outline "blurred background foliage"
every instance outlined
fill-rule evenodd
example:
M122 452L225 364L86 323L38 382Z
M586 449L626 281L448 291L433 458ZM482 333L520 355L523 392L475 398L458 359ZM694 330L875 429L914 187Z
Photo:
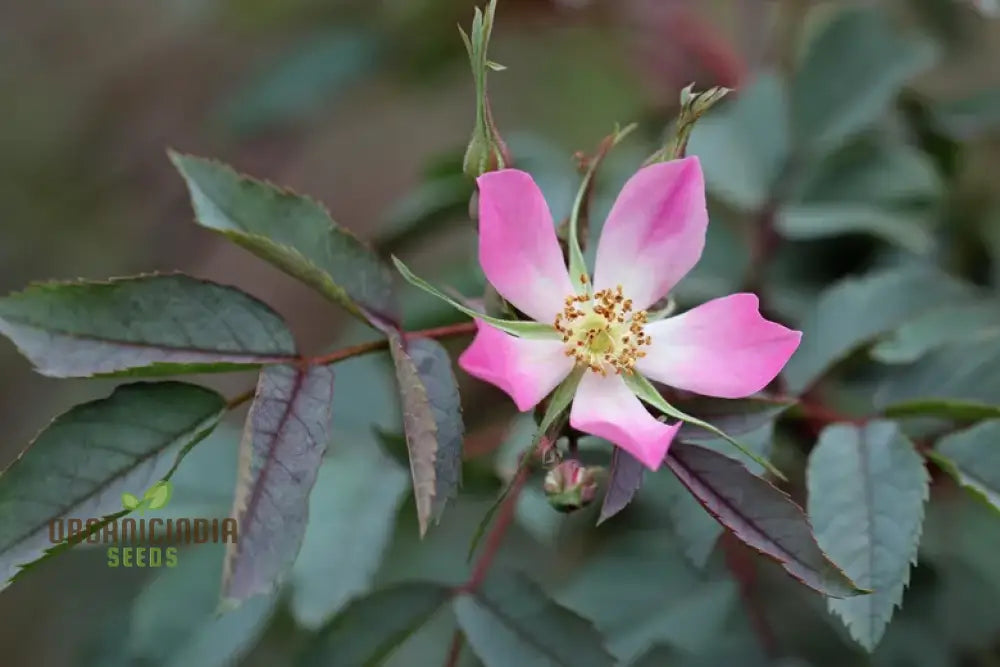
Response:
M683 307L751 286L776 317L820 330L788 372L793 391L811 386L828 361L852 353L856 343L895 330L872 351L873 364L854 354L814 391L846 413L928 396L1000 405L997 291L1000 287L1000 28L987 3L917 0L851 3L798 0L501 0L490 57L508 67L489 79L494 114L518 166L534 173L559 219L567 215L578 180L571 154L592 150L615 122L640 121L640 132L611 155L600 177L591 222L595 234L619 187L658 141L674 114L680 87L722 84L739 89L698 125L690 145L706 170L712 218L705 258L677 290ZM473 296L483 291L460 158L473 120L472 80L455 24L468 22L473 3L459 0L91 0L0 3L0 287L5 294L39 278L93 278L174 269L241 286L277 307L309 352L365 336L301 285L195 226L183 186L164 155L167 147L213 157L326 202L337 222L410 261L419 274ZM424 542L419 542L406 469L394 444L400 426L390 367L377 355L338 365L334 441L314 492L306 542L287 587L219 619L214 616L222 553L206 548L182 554L178 569L158 571L108 569L101 552L78 548L0 595L0 665L285 665L348 601L381 585L410 578L464 582L468 541L534 426L494 390L462 378L468 435L464 492ZM903 605L874 656L866 658L818 597L730 540L668 475L648 475L637 502L613 521L594 530L596 510L561 516L547 507L538 479L527 486L498 561L539 581L557 600L593 620L618 659L644 665L857 665L1000 665L1000 520L936 471L919 556ZM52 415L109 391L108 381L58 382L35 375L10 344L0 346L0 465L6 466ZM193 451L177 475L170 513L225 516L231 504L240 414ZM782 420L745 437L773 456L792 479L786 489L804 505L803 465L816 436ZM457 621L446 609L387 658L390 666L444 664ZM901 280L828 286L867 271L935 267L978 288L966 302ZM405 313L409 329L458 321L449 308L411 290ZM251 376L204 379L231 394L253 383ZM921 303L937 300L957 309L913 320ZM936 420L906 421L913 434L935 432ZM466 647L456 664L481 664Z

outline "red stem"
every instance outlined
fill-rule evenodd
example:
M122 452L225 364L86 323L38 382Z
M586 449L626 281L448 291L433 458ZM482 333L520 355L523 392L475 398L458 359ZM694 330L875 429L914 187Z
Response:
M503 541L505 535L513 520L518 498L528 476L530 466L524 465L519 470L513 482L509 493L499 511L498 516L487 538L481 555L475 565L468 581L460 588L460 592L469 592L475 590L484 580Z

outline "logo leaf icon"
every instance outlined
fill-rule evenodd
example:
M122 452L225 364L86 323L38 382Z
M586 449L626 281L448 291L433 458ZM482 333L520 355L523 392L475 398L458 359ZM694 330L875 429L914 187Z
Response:
M161 480L149 488L144 495L147 507L154 510L163 508L169 501L172 494L172 486L170 482L165 480Z
M138 506L140 502L138 498L132 494L127 492L122 494L122 504L125 509L130 510L135 510Z

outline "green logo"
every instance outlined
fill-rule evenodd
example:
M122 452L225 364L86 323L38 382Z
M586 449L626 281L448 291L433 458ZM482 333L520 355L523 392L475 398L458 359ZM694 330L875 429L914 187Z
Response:
M146 509L156 510L165 507L169 501L172 494L172 486L170 482L166 480L162 480L157 482L148 489L141 500L134 495L126 492L122 494L122 504L125 509L138 512L141 516Z

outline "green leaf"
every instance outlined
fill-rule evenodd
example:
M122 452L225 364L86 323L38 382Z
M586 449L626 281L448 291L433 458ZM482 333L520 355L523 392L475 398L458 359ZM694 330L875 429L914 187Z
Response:
M820 150L831 147L873 124L880 118L904 85L935 62L938 53L930 41L900 34L879 8L846 8L833 17L812 41L795 77L791 93L791 126L797 143Z
M380 328L386 323L396 324L399 318L391 271L367 246L348 231L336 225L322 205L310 199L245 176L218 162L170 152L171 160L186 180L198 224L221 234L306 284L364 321Z
M225 410L225 400L213 391L193 385L175 382L124 384L106 398L76 406L53 421L0 477L0 589L23 566L47 555L46 550L64 551L77 542L52 542L49 532L51 522L79 519L84 522L93 519L95 532L108 520L126 515L118 501L125 499L125 489L145 487L152 480L170 478L186 453L215 427Z
M777 230L786 238L792 240L814 240L854 233L868 233L917 254L926 254L933 248L934 239L927 224L911 211L863 203L840 202L836 203L813 203L793 204L779 209L775 222Z
M393 261L396 267L407 282L447 303L464 314L490 324L497 328L514 335L529 338L541 338L554 339L559 336L552 325L529 321L518 321L498 319L476 311L466 306L454 299L444 294L417 276L397 258L393 257Z
M0 332L11 339L42 375L53 377L87 377L97 375L158 375L231 370L289 361L296 353L293 338L280 317L266 305L237 289L178 274L160 275L155 274L97 282L54 282L34 285L0 300Z
M137 508L139 504L139 499L130 493L127 492L122 494L122 504L125 509L129 510L133 510Z
M309 518L301 551L292 569L290 608L298 624L309 629L316 629L342 610L351 599L366 592L380 566L383 552L391 540L397 510L407 488L407 476L398 466L373 449L367 452L335 449L321 465L310 499L310 506L316 509Z
M842 619L855 640L871 653L878 644L910 578L910 565L916 563L926 500L929 494L929 478L922 458L893 422L873 421L862 427L836 423L825 428L810 456L807 473L809 499L808 510L820 546L845 568L845 572L859 585L874 592L869 595L829 601L829 609Z
M676 441L670 448L665 463L681 482L719 522L750 547L775 560L792 576L807 586L827 596L845 598L863 593L823 552L817 544L804 513L787 495L761 478L754 475L738 462L710 449Z
M238 479L232 514L239 524L239 540L228 544L222 587L223 600L228 603L239 602L256 594L268 594L283 580L298 554L304 536L309 510L309 497L330 438L334 377L332 369L326 366L299 367L285 365L266 368L260 376L241 442Z
M793 400L768 396L762 394L741 399L725 399L697 396L680 403L685 412L712 424L717 428L733 436L738 436L755 431L772 422L781 414L796 403ZM677 436L680 440L698 444L718 440L718 435L697 425L686 423L681 426Z
M148 501L148 507L154 510L164 508L169 501L172 493L172 487L170 481L162 480L156 483L148 489L144 495L144 499Z
M950 434L940 439L934 449L927 453L960 484L1000 512L1000 427L1000 420L983 422L965 430Z
M403 641L431 618L452 596L449 588L438 584L419 582L406 582L386 588L353 602L316 635L297 664L301 667L325 667L331 664L367 666L379 664Z
M464 436L460 397L448 354L441 345L431 339L419 339L408 341L406 350L402 338L393 334L390 338L390 350L395 366L403 412L403 418L421 536L425 534L431 520L439 521L447 501L456 495L461 481L462 447Z
M872 356L880 362L893 364L914 362L931 351L951 343L980 341L1000 337L1000 303L985 300L970 303L946 304L922 314L895 330L891 335L874 346L871 351Z
M783 371L790 392L798 394L806 390L831 366L880 335L901 326L911 319L935 307L969 297L971 289L946 276L929 269L884 269L859 277L848 277L826 288L800 326L803 333L801 345Z
M988 418L996 415L1000 407L1000 338L981 341L948 344L930 353L914 364L899 369L885 378L875 394L874 401L887 415L913 414L938 415L962 420Z
M218 584L223 567L224 551L223 545L206 544L177 550L175 566L164 567L135 600L131 612L132 618L125 641L131 664L161 665L165 667L183 667L194 665L201 667L224 667L235 664L253 648L275 610L278 599L276 595L256 598L234 610L218 615Z
M724 439L742 453L780 479L785 480L784 474L765 458L759 456L746 446L711 424L702 420L686 414L668 403L650 382L644 377L638 374L632 374L625 377L627 384L638 397L667 415L706 430L718 437Z
M733 206L748 211L760 209L772 195L788 157L789 151L787 93L780 78L770 71L761 74L744 89L739 90L735 98L726 108L710 114L700 120L692 131L688 152L699 157L704 171L707 187L712 194Z
M510 665L572 665L582 667L613 665L614 661L604 648L602 639L590 622L547 597L534 583L521 575L497 571L489 575L475 591L457 597L453 603L458 622L474 651L487 667Z

